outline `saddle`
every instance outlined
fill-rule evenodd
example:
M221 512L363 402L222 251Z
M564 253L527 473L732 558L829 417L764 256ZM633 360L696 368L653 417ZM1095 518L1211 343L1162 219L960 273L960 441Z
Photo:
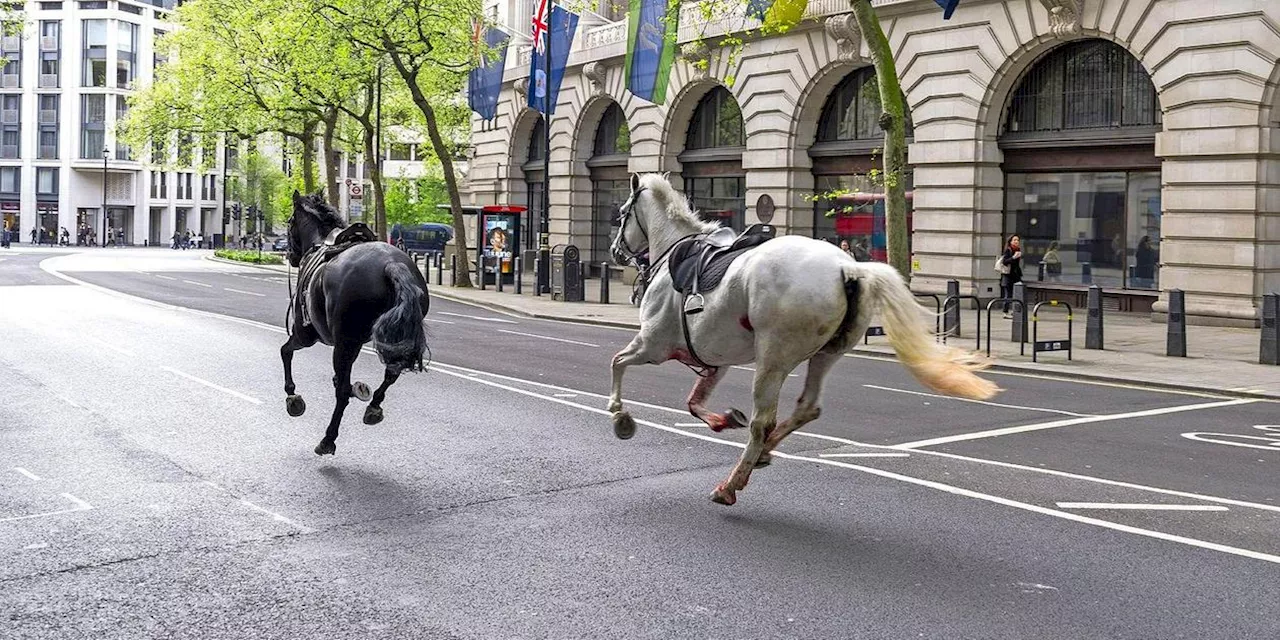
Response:
M735 237L730 229L723 228L711 233L689 237L679 241L671 251L668 260L668 267L674 289L685 296L684 313L688 315L699 313L703 310L703 293L713 291L720 283L733 261L748 251L776 237L776 229L771 225L757 224Z
M322 270L324 265L348 249L356 245L377 240L377 234L365 224L361 222L355 222L346 227L333 229L320 244L314 245L304 255L298 273L298 288L300 313L303 326L309 326L311 322L309 305L310 283Z

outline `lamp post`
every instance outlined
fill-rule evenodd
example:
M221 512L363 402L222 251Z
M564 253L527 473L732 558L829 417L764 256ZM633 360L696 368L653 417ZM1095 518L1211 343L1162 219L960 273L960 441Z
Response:
M106 247L108 228L107 191L108 169L107 165L110 151L105 145L102 153L103 161L103 187L102 194L103 236L102 247Z
M227 221L228 217L227 204L227 172L229 157L228 132L224 132L223 139L222 180L222 191L220 216L221 224L221 249L227 246L226 239Z

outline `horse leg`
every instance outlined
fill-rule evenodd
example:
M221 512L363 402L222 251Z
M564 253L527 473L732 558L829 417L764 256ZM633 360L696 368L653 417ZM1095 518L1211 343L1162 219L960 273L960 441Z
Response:
M352 395L351 380L351 370L354 362L359 354L361 345L341 343L334 346L333 358L334 368L335 405L332 416L324 437L314 450L317 455L335 454L336 450L336 440L338 436L341 420Z
M722 414L709 411L705 408L704 403L728 370L728 367L720 367L712 370L711 374L699 378L688 397L687 404L690 413L708 425L712 431L719 432L727 428L742 428L747 426L745 416L735 409L731 409Z
M766 439L764 451L756 464L757 468L768 465L772 458L771 453L786 436L818 418L822 412L819 404L822 387L826 376L834 364L839 361L841 354L820 352L809 359L804 387L798 400L796 408L790 417L779 423Z
M305 402L301 396L294 393L295 389L292 373L292 364L293 354L296 350L312 346L317 341L317 337L312 329L296 328L286 343L281 346L280 351L283 364L285 383L284 389L287 395L286 402L287 413L292 417L298 417L304 414L306 407Z
M766 438L775 426L776 422L778 400L782 386L790 368L785 369L774 364L768 365L758 364L753 385L753 413L750 424L749 441L740 458L725 482L716 487L710 499L720 504L731 505L736 502L736 492L746 486L752 470L764 451ZM769 359L758 359L758 363L770 362Z
M622 395L622 382L624 373L627 367L643 360L644 343L639 333L626 347L615 355L612 360L612 387L608 409L612 414L613 429L616 437L623 440L632 438L636 430L636 425L631 415L623 410Z
M374 425L380 423L383 418L383 412L381 406L388 388L395 383L400 374L394 372L390 369L386 369L384 375L384 379L381 385L374 391L371 402L365 411L363 422L368 425Z

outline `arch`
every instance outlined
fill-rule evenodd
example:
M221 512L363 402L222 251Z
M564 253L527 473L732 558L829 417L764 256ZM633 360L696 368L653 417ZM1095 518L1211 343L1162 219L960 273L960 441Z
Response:
M667 111L661 130L660 151L661 158L660 171L681 174L682 168L678 156L684 149L685 135L694 110L702 97L717 87L725 88L720 82L709 78L691 82L683 86L672 101L671 106Z
M668 166L678 165L684 191L693 206L705 219L719 221L739 231L745 226L746 202L746 173L742 165L742 156L747 141L740 104L732 91L717 82L708 80L686 85L669 112L665 128ZM728 116L722 123L720 115Z
M509 199L507 203L526 207L521 223L522 249L536 248L539 215L542 209L542 190L546 184L539 161L530 162L531 155L539 157L533 146L535 133L541 138L545 120L535 109L525 108L517 115L512 130L508 162L507 191ZM538 147L543 147L543 141Z
M612 225L613 211L625 201L629 190L628 170L630 131L625 113L619 104L609 96L597 96L584 105L575 134L574 149L574 201L575 217L587 226L581 234L589 241L582 249L588 262L588 271L593 275L597 274L600 263L609 261L608 249L614 230ZM617 143L621 131L626 131L625 144L620 147ZM613 136L612 145L602 145L602 137Z

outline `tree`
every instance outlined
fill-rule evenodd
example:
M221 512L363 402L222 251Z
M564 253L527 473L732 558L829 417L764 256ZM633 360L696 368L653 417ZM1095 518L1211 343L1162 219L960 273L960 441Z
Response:
M255 228L255 232L264 232L283 221L278 208L273 205L279 193L290 181L276 165L275 160L255 151L247 155L242 165L244 187L241 191L241 202L245 207L254 206L264 214L264 229Z

